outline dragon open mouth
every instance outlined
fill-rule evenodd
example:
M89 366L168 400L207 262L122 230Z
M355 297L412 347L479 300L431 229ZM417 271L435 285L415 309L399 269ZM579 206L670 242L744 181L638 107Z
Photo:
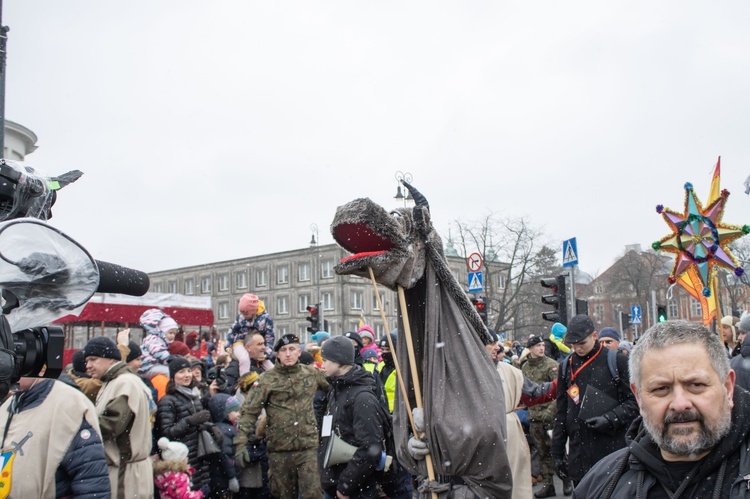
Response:
M343 223L335 227L333 235L339 245L353 254L343 258L339 263L349 262L353 260L379 255L387 253L395 247L392 241L378 234L364 223Z

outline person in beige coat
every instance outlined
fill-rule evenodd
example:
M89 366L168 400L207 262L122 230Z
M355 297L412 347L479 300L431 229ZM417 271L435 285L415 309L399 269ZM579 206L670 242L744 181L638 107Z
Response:
M152 444L151 433L151 415L153 404L150 394L146 386L140 379L122 360L121 354L114 342L109 338L101 336L94 338L88 342L84 349L87 373L93 378L102 380L102 386L96 399L96 409L99 419L108 467L113 499L139 498L153 498L153 468L149 457Z

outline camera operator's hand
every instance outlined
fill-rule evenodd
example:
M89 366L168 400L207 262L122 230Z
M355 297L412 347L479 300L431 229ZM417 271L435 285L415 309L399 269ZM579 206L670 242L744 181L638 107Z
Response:
M193 426L197 426L204 423L211 421L211 416L209 411L204 409L186 418L188 425Z
M214 379L209 386L209 392L211 396L215 395L218 391L219 389L217 381Z

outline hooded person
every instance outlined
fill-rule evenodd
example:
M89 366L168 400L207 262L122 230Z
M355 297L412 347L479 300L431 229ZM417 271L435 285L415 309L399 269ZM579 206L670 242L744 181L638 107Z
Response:
M750 391L750 335L746 335L740 349L740 355L731 358L730 363L731 368L736 372L736 385Z
M141 344L142 358L142 365L138 372L145 377L151 378L156 374L169 375L167 365L171 356L168 349L170 344L174 341L179 326L175 320L161 310L156 308L147 310L142 314L139 320L145 334Z
M333 431L323 432L318 455L322 486L328 496L367 499L377 497L377 483L393 484L397 481L399 466L395 460L386 472L384 466L387 454L393 455L392 430L391 418L380 402L376 393L376 380L360 366L355 363L355 348L351 339L339 336L327 341L322 348L326 378L331 387L327 397L327 411L324 421L324 428L328 427L327 418ZM332 439L339 439L356 448L351 459L337 464L330 464L324 454ZM390 498L402 498L411 497L411 491L388 492Z
M194 491L190 489L192 470L188 463L188 447L180 442L172 442L162 436L157 443L162 458L154 463L154 482L162 499L200 499L204 497L202 491Z
M235 450L233 441L236 435L236 429L230 418L230 413L239 414L241 404L236 398L224 393L217 393L208 400L208 407L215 425L222 435L221 452L220 458L211 462L211 487L213 495L232 493L238 493L240 488L238 473L234 465Z
M371 350L375 352L378 361L382 360L381 357L381 353L376 340L375 342L375 334L373 329L370 325L364 324L358 328L357 332L362 340L363 345L359 353L364 357L365 352Z
M395 347L397 344L397 335L391 332L390 337L391 342L384 336L379 341L379 347L381 351L382 361L376 369L379 374L384 390L388 404L389 413L393 413L394 406L397 387L397 374L395 368L394 354L391 349L391 344Z
M737 317L731 316L726 316L721 319L721 327L723 340L729 356L730 358L738 353L741 346L741 342L738 342L738 325L740 321Z

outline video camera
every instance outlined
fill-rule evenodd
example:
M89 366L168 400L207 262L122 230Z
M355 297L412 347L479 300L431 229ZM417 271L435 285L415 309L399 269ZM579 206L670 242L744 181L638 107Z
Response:
M94 260L86 250L73 239L43 222L51 217L51 208L56 200L56 191L78 179L83 174L77 170L57 177L45 177L31 168L9 160L0 159L0 292L3 314L0 318L0 400L21 377L57 378L63 370L64 330L57 326L40 326L70 314L79 313L95 292L110 292L141 296L148 291L149 279L145 273L105 262Z
M226 390L228 381L223 366L217 366L210 369L206 376L209 386L213 381L216 381L218 391L223 392Z

